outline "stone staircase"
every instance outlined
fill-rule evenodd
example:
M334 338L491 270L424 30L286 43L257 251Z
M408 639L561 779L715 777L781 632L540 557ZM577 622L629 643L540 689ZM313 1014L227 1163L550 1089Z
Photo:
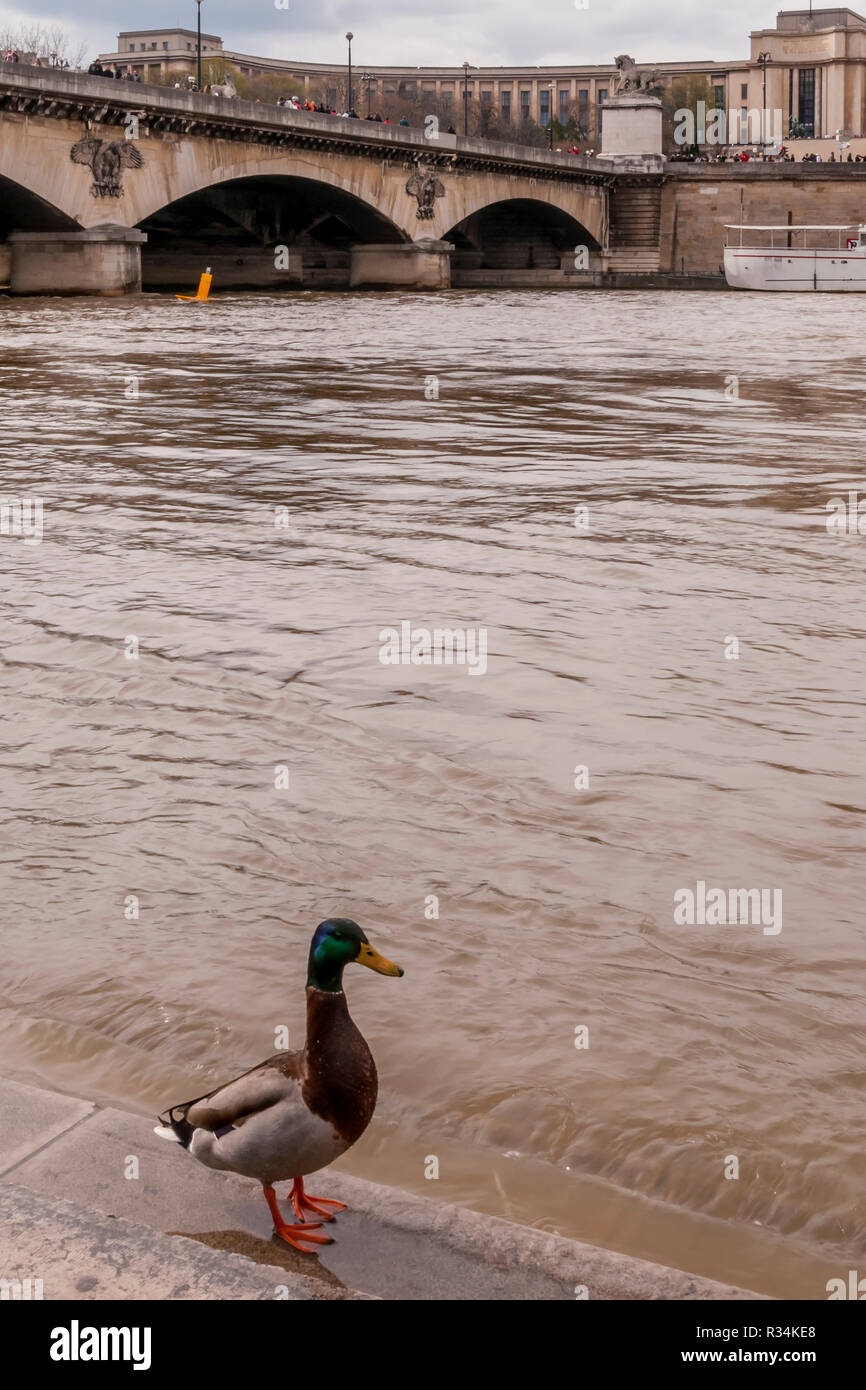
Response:
M607 258L607 268L609 272L618 272L636 274L647 274L659 272L660 267L660 258L659 251L641 250L633 250L625 248L610 253Z
M645 183L624 181L612 190L610 201L610 251L607 268L613 272L647 274L658 272L660 264L659 236L660 232L661 190L659 182Z

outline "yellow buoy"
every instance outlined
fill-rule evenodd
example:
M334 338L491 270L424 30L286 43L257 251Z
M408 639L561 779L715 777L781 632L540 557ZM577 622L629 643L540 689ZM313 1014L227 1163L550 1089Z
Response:
M180 295L176 295L176 299L186 302L207 302L212 281L211 267L207 267L206 271L201 276L197 292L194 296Z

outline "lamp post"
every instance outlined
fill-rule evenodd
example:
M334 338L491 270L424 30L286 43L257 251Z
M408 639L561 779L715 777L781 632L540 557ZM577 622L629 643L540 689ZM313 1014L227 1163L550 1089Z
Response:
M554 145L553 134L553 108L555 84L551 81L548 85L549 97L548 117L549 137L549 146L550 152L553 152Z
M367 96L367 116L370 117L372 113L371 109L372 97L372 86L376 79L376 74L365 72L362 77L362 81L366 84Z
M201 31L201 8L202 0L196 0L197 6L197 47L196 51L197 57L197 86L200 93L202 89L202 54Z
M757 61L762 69L762 146L766 146L767 140L767 108L766 99L767 77L767 67L773 56L768 52L764 51L758 54Z
M348 43L348 102L347 109L350 113L353 109L353 84L352 55L351 46L354 35L350 30L345 36Z
M469 92L468 81L471 64L466 60L463 65L464 75L464 135L468 137L469 131Z

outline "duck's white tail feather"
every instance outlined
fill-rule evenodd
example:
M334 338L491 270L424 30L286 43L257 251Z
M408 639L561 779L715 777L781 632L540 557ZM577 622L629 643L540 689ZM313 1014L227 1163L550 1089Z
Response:
M179 1144L182 1142L172 1129L166 1126L159 1125L155 1127L153 1132L160 1137L169 1141Z

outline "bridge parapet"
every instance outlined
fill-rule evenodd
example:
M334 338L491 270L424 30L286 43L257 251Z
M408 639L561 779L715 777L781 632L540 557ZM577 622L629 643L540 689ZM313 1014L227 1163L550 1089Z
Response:
M604 161L507 142L444 134L437 142L415 128L302 111L234 98L223 98L171 88L15 63L0 62L0 110L123 126L128 115L137 115L152 131L173 131L205 138L247 140L269 144L317 145L376 159L399 159L473 168L507 166L532 172L535 177L585 183L609 179L612 171Z

